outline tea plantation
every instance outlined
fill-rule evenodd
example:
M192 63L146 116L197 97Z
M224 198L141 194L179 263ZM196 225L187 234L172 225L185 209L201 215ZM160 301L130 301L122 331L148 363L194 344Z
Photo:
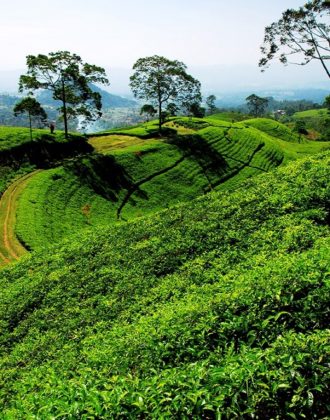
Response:
M131 222L81 231L44 251L34 252L0 271L1 352L0 391L1 419L173 418L231 419L236 418L280 419L289 418L324 419L330 416L329 323L329 282L330 244L329 227L330 191L329 178L330 152L298 160L274 171L251 178L231 191L215 191L191 201ZM76 173L73 168L50 171L55 183L60 175L65 182L65 172ZM258 144L252 137L248 161L253 161ZM214 142L213 132L206 127L200 137ZM169 144L168 153L178 153L179 147ZM130 177L141 177L139 169L132 170ZM171 155L164 153L164 161Z
M0 126L0 196L15 178L30 172L37 167L48 168L64 158L87 152L91 149L88 145L83 137L77 134L70 134L69 139L65 139L62 132L51 135L48 130L42 129L33 129L32 141L30 138L30 132L28 128L8 127Z
M45 419L328 419L330 415L330 333L329 329L330 205L330 142L303 140L284 125L269 119L240 120L219 114L202 119L177 117L165 124L161 138L153 121L133 128L116 129L86 137L73 135L66 141L60 132L54 136L35 130L33 142L26 139L28 132L15 136L13 129L0 129L4 147L0 150L0 194L6 190L0 201L0 263L7 265L0 269L0 420Z
M187 202L212 190L225 190L237 188L242 180L273 169L279 165L306 154L318 152L330 146L328 142L309 142L299 143L299 138L287 127L273 120L257 119L234 123L219 120L216 115L205 119L187 118L175 118L165 125L162 138L156 137L157 126L152 122L133 128L119 129L101 133L88 139L95 152L66 162L56 168L44 171L31 178L21 195L17 209L16 234L28 250L40 249L84 228L131 220L169 207L180 202Z

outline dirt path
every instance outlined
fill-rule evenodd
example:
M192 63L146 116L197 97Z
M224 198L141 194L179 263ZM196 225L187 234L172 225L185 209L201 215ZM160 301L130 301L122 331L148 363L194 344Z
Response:
M9 188L5 191L0 200L0 266L16 260L27 252L26 250L18 240L15 234L16 213L17 205L17 201L22 191L32 176L41 171L37 170L22 177L12 183Z

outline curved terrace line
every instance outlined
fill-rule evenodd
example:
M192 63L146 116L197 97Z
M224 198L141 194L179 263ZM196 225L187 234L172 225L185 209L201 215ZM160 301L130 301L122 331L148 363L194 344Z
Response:
M16 206L18 198L30 179L32 177L42 170L37 170L21 177L12 183L4 193L0 200L0 265L7 264L18 259L28 251L25 248L18 239L15 234L16 210Z
M137 182L132 185L128 191L121 204L117 210L117 219L121 218L120 217L121 212L124 206L125 206L129 199L140 186L145 183L160 175L161 175L169 171L179 165L187 156L183 156L173 164L172 165L162 169Z

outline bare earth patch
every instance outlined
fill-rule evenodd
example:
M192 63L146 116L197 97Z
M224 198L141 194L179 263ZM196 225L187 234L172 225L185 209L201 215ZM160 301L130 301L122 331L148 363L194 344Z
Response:
M19 241L15 234L16 213L17 201L21 193L31 178L33 176L41 170L37 170L18 179L12 183L2 196L0 200L0 266L11 262L17 260L27 252L27 251Z

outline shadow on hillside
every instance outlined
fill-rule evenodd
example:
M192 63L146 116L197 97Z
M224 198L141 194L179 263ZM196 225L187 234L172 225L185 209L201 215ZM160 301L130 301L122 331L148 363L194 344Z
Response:
M209 144L204 138L197 134L178 136L172 139L168 139L168 143L175 145L181 150L186 157L195 160L201 167L207 178L219 177L228 172L229 168L228 164L224 157Z
M0 151L0 165L6 165L17 169L24 164L34 165L38 168L47 169L57 165L65 159L70 159L80 155L92 153L93 149L87 142L85 137L77 135L71 136L70 134L68 140L58 141L54 135L46 134L42 134L40 138L24 143L20 144L9 149Z
M121 190L130 190L135 185L132 179L123 167L117 162L113 156L109 155L102 155L94 153L72 162L70 162L65 166L70 170L86 185L94 190L96 194L100 195L104 198L116 202L119 200L118 195Z

